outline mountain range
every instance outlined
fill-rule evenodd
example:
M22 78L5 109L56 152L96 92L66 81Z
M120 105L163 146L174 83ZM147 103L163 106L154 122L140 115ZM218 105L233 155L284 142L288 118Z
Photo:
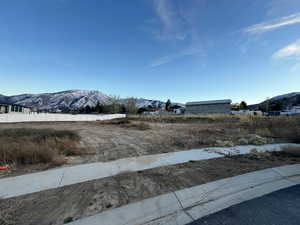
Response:
M104 104L110 104L113 98L99 91L77 90L68 90L66 91L58 92L54 93L32 94L25 94L10 96L5 96L0 94L0 103L13 104L17 104L38 109L42 111L49 111L53 112L63 110L65 109L74 110L85 108L86 106L95 107L97 103ZM288 108L294 105L300 105L300 92L294 92L288 94L280 95L269 99L261 103L248 106L253 110L257 110L268 104L276 103L280 102L283 108ZM136 104L138 108L160 108L165 106L165 102L158 100L152 100L141 98L136 99ZM118 101L124 104L128 101L128 98L123 98ZM184 104L176 103L172 103L182 107L184 107Z
M65 109L74 110L85 108L87 106L91 107L95 107L98 103L103 104L110 104L114 98L99 91L77 90L68 90L60 92L53 93L31 94L24 94L12 96L8 96L0 95L0 103L11 104L15 104L22 105L28 107L32 107L42 111L49 111L53 112L63 110ZM135 100L138 108L148 107L157 108L163 107L165 104L164 102L157 100L151 100L140 98ZM119 102L125 104L128 100L128 98L118 99Z

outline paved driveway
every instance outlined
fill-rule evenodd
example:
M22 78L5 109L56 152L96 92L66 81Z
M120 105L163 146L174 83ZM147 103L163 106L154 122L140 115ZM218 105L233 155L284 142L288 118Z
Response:
M188 225L300 225L300 185L292 187L275 192L265 196L242 203L219 212L203 218Z

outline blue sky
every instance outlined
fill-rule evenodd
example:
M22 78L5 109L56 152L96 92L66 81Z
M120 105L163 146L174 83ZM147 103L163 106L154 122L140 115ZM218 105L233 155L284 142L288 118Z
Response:
M1 94L9 95L25 93L33 93L52 92L71 89L99 90L105 93L127 97L131 96L165 100L169 98L173 101L181 102L229 98L236 102L245 100L249 103L255 103L276 95L300 90L300 0L116 0L1 0L0 5L0 72Z

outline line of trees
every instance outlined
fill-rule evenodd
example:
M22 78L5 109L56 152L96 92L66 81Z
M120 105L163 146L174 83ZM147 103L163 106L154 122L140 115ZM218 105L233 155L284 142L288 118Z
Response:
M99 101L94 108L88 105L86 107L76 110L71 110L67 109L63 110L64 113L85 114L90 114L94 113L105 114L124 113L135 114L138 112L137 104L137 100L134 98L128 98L125 102L121 102L119 97L115 96L111 96L106 104L101 104Z
M278 111L282 111L284 107L283 108L284 102L284 100L278 100L274 101L266 100L266 102L265 102L259 106L259 110L264 111L262 112Z

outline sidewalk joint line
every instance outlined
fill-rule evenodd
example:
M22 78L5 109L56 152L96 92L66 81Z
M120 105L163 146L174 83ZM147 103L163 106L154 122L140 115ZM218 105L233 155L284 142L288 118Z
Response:
M66 168L64 168L60 181L58 187L61 187L62 182L66 171Z
M287 176L283 174L275 168L271 168L271 169L282 177L282 179L283 179L290 182L294 184L299 184L295 181L290 179L290 178L299 176L300 174L293 175L289 176Z
M184 208L181 202L176 193L177 192L173 192L173 193L175 197L179 203L181 207L183 212L193 221L195 221L195 220L192 216L192 215L187 212Z

